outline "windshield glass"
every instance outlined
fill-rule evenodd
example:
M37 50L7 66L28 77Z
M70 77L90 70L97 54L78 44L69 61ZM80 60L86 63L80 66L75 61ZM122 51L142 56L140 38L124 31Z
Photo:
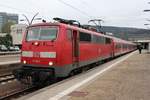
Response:
M58 29L55 27L31 27L33 28L29 28L27 34L26 40L28 41L41 40L55 40L57 36Z

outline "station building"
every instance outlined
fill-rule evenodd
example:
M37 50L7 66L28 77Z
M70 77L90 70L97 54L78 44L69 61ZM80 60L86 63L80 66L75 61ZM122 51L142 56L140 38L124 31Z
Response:
M16 24L18 23L18 17L19 19L18 14L7 13L5 12L0 12L0 32L2 32L2 27L8 22L12 22Z
M11 28L11 33L10 33L12 37L13 41L13 45L21 47L22 43L23 33L25 32L27 25L25 24L14 24L16 25L12 25Z

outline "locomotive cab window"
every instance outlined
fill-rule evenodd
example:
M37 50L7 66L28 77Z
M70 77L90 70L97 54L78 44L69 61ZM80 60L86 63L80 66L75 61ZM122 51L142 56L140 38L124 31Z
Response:
M29 28L27 32L26 40L28 41L41 40L55 40L57 36L58 29L54 27L36 27L32 28Z
M87 42L91 42L91 35L87 33L81 32L79 32L79 40L82 41Z

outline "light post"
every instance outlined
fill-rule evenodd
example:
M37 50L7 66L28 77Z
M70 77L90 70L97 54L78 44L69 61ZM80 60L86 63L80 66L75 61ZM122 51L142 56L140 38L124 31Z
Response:
M33 20L41 20L43 18L34 18L40 13L36 13L31 20L30 22L29 18L25 15L24 14L22 15L26 18L24 19L19 20L21 21L27 21L29 26L30 25L33 23Z
M148 21L150 21L150 19L145 19Z
M149 30L149 27L148 27L150 24L144 24Z
M143 11L145 12L149 12L150 10L150 9L146 9L146 10Z
M30 24L30 22L27 16L23 14L22 17L23 15L28 23L29 26ZM23 22L23 19L22 20ZM24 21L25 21L25 20L24 19Z
M145 26L150 25L150 24L144 24Z
M150 12L150 9L145 9L147 10L142 10L145 12ZM143 25L147 26L148 30L149 29L148 25L150 25L150 24L145 24ZM147 3L150 4L150 2ZM149 21L150 21L150 20L146 20Z
M36 13L31 20L30 24L32 24L32 23L35 18L39 13Z

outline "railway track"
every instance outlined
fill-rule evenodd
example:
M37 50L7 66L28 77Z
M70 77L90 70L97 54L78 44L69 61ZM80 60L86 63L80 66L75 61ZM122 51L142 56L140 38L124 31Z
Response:
M39 89L39 87L36 87L22 84L15 79L14 75L10 74L5 74L7 75L0 75L0 100L10 100L15 99L26 94L28 94L35 91Z
M23 92L28 90L32 88L27 88L29 87L25 88L26 87L22 86L19 84L18 83L14 76L11 74L4 74L6 75L1 75L0 78L0 100L7 100L13 96L18 94L23 93Z
M17 91L13 91L10 93L6 95L0 97L0 100L9 100L17 98L20 94L20 97L22 95L30 93L32 90L32 92L36 90L36 88L34 87L28 87Z
M2 79L3 81L3 78L7 78L11 76L12 76L12 71L21 67L20 63L9 63L11 64L7 63L6 64L4 63L0 63L0 84Z
M0 55L11 55L20 54L21 52L22 51L18 51L16 52L0 52Z
M41 88L38 87L37 89L37 87L29 86L21 84L17 81L12 74L7 74L5 75L0 75L0 92L3 92L1 93L0 94L0 100L8 100L15 99L17 98L33 92ZM55 82L51 84L50 85L54 84L60 81L64 80L65 79L60 79ZM97 64L96 65L94 64L89 66L92 67L88 69L90 69L97 66ZM108 60L104 61L99 64L98 65L100 65L106 62L109 62L107 61ZM73 76L76 75L75 73ZM11 80L15 80L16 81L13 81ZM69 78L70 77L66 78L69 79ZM10 81L12 81L12 82L8 82ZM2 93L5 92L7 93ZM86 70L88 70L87 68Z
M16 78L11 74L6 74L8 75L4 75L0 76L0 84L5 84L3 83L8 82L14 80Z
M7 75L1 75L0 78L0 100L9 100L17 98L22 95L27 94L35 90L36 90L36 88L32 86L24 85L19 82L15 79L14 75L10 74L5 74Z

